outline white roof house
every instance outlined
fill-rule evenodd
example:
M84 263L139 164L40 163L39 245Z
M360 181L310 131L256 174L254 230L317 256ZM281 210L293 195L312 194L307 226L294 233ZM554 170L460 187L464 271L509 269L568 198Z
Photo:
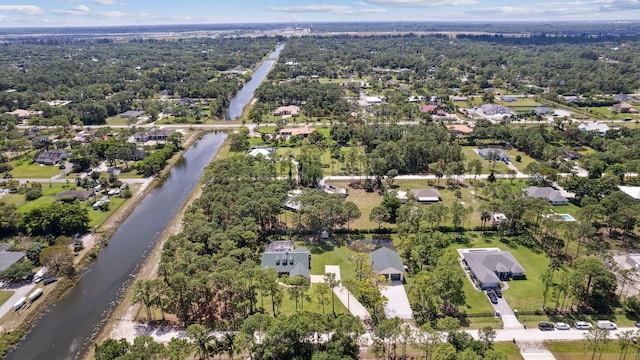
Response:
M274 152L273 149L265 148L257 148L250 150L247 155L253 156L255 157L260 155L266 159L269 159L271 154Z
M380 97L376 96L369 96L365 97L365 102L366 100L367 104L380 104L382 103L382 99Z
M598 122L591 122L589 123L583 123L578 126L578 127L581 131L585 131L594 132L602 134L606 133L609 129L609 128L606 124Z
M633 198L637 200L640 200L640 187L638 186L619 186L620 190Z

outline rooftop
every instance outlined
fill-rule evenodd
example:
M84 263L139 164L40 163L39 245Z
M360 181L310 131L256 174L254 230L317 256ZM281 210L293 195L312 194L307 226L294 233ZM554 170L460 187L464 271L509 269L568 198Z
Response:
M371 260L373 269L376 272L381 272L386 270L390 268L403 272L404 268L399 254L395 251L387 247L384 246L370 253Z

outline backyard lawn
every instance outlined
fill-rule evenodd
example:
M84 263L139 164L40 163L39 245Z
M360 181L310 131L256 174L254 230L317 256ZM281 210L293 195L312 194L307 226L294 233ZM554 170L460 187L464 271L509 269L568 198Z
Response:
M525 169L528 164L537 162L537 161L524 153L514 149L509 149L511 150L503 150L509 155L511 164L512 164L522 172L524 172ZM522 156L521 157L521 161L519 162L516 161L516 156L518 155Z
M323 242L325 243L313 244L303 244L311 251L311 274L316 275L325 275L325 265L340 265L341 279L355 278L355 272L356 264L351 259L356 253L351 251L345 246L337 247L329 242Z

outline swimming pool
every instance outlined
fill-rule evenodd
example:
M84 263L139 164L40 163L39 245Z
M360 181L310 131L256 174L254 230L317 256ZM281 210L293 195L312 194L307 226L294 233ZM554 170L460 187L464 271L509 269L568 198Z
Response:
M557 216L561 218L561 220L566 221L576 221L576 220L572 215L568 214L558 214Z

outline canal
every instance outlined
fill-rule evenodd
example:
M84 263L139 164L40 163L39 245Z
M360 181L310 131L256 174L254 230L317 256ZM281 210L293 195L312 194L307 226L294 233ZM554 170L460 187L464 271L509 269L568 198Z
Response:
M160 186L152 190L118 228L111 238L107 247L99 253L99 257L84 270L77 284L39 319L17 348L8 355L7 359L23 360L54 359L76 359L81 358L116 306L120 297L130 283L147 254L153 249L167 225L180 209L201 177L204 169L211 161L224 142L226 134L208 134L192 145L185 153L182 160L175 165Z
M243 87L230 102L229 108L227 110L225 116L225 120L235 120L242 115L245 107L252 99L256 90L266 77L277 60L277 59L285 44L279 44L276 48L269 56L268 59L264 60L257 70L252 73L251 80L244 85Z

